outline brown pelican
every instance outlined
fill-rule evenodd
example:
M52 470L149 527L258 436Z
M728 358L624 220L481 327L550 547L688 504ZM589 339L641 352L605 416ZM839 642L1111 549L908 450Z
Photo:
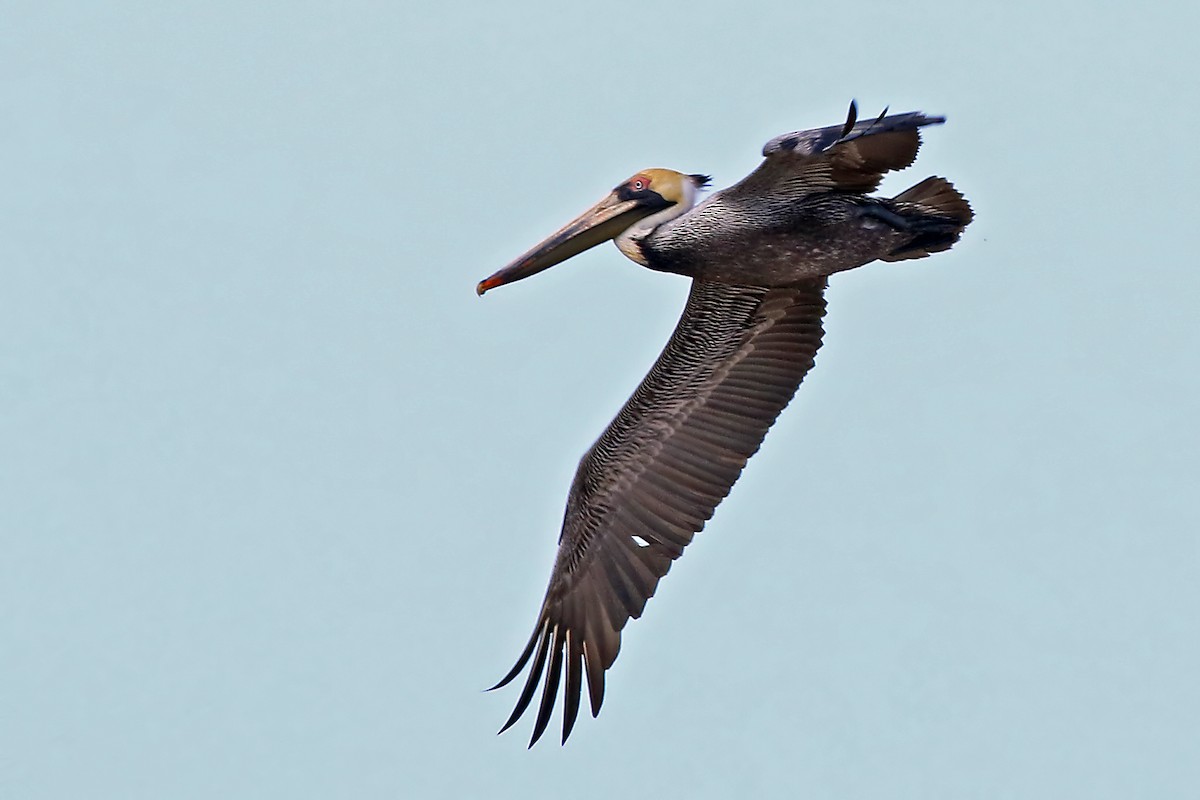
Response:
M693 282L683 314L660 357L616 417L581 460L570 489L555 564L534 632L512 670L493 689L509 684L533 659L528 677L503 733L523 714L545 676L530 747L545 731L565 673L562 742L575 725L585 673L592 716L599 715L606 672L618 655L621 631L630 618L639 617L661 578L706 523L811 367L821 342L827 280L831 274L873 262L919 258L952 247L974 215L967 201L942 177L929 177L893 198L871 197L885 172L910 166L920 145L919 127L945 122L917 111L857 122L854 103L843 125L784 134L765 144L762 164L745 179L695 205L708 176L649 168L621 183L595 206L476 287L478 294L532 275L612 238L622 253L645 268L690 276Z

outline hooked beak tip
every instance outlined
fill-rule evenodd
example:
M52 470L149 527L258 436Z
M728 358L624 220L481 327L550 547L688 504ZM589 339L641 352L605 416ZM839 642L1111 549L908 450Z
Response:
M477 296L482 296L488 291L507 282L497 274L480 281L475 288Z

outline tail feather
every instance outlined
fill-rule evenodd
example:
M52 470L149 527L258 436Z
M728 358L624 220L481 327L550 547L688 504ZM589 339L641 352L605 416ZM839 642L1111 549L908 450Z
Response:
M967 200L946 179L936 176L925 179L892 199L896 211L902 215L915 235L912 239L884 256L882 260L894 261L924 257L932 253L947 250L959 239L963 230L973 220L974 214Z

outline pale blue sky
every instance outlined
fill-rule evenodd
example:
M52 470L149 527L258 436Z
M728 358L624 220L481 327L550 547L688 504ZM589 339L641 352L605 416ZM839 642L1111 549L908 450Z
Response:
M1200 163L1195 5L1109 11L1092 3L405 4L5 2L0 14L0 794L6 798L439 797L1194 798L1200 790L1200 588L1199 277L1193 231ZM609 246L479 300L473 285L637 170L651 165L712 174L724 186L754 168L762 142L785 131L840 122L852 96L866 116L884 107L944 114L913 168L883 184L891 194L932 173L950 177L972 201L978 218L952 253L835 276L819 363L722 508L626 634L600 720L582 719L566 749L549 740L527 753L528 723L497 739L517 692L480 693L510 667L535 620L573 467L660 350L681 308L687 281L638 269Z

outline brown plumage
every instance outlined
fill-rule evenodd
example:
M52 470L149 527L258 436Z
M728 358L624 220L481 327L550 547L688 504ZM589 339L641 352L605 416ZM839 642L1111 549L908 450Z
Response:
M632 177L590 211L478 286L479 293L530 275L611 237L625 254L647 267L692 276L691 292L679 324L649 374L580 463L569 493L556 562L534 632L513 669L493 689L508 684L532 663L515 708L502 731L522 717L542 685L530 746L544 734L564 680L563 743L576 722L586 675L591 713L596 717L603 701L605 672L618 656L621 632L629 619L639 617L661 578L722 501L811 367L821 342L827 276L871 261L916 258L951 247L973 216L969 206L946 180L931 177L892 199L868 197L886 171L911 165L919 145L918 127L944 121L914 112L857 123L853 104L846 125L778 136L764 147L765 162L743 181L692 207L705 176L649 169Z

